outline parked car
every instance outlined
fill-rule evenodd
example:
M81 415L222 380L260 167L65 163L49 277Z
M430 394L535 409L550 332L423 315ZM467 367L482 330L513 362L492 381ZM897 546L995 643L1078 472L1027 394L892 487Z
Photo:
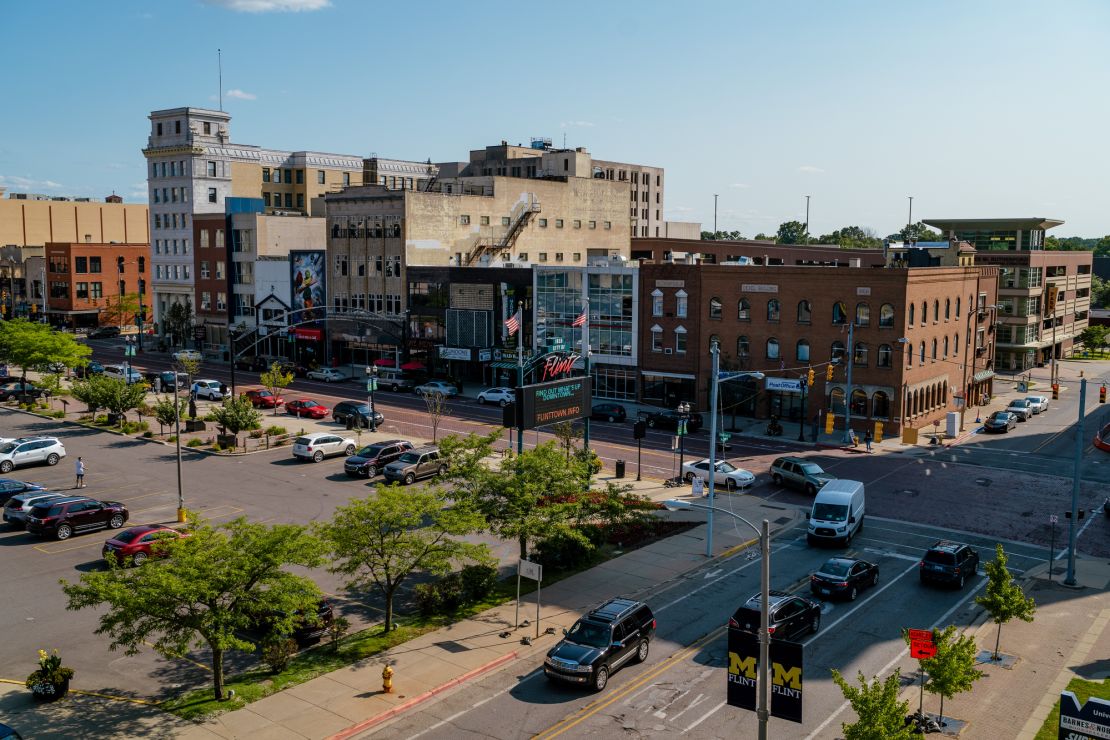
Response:
M441 474L447 470L446 462L440 456L438 448L433 446L429 446L403 452L398 459L386 465L383 470L384 478L390 482L402 482L407 485L412 484L417 480Z
M1034 413L1031 403L1026 399L1015 399L1007 406L1006 411L1013 413L1017 417L1019 421L1027 421Z
M480 392L477 397L478 402L482 404L497 404L503 408L504 407L515 402L515 389L506 387L495 387L488 388Z
M0 473L10 473L14 468L39 463L45 463L50 466L56 465L66 454L64 446L57 438L49 437L33 437L29 438L19 438L8 443L0 446Z
M202 360L202 353L196 350L184 349L173 353L172 357L175 361L190 360L198 362Z
M715 486L719 485L729 490L744 490L752 486L755 482L755 476L750 472L741 468L737 468L726 461L718 460L716 464L714 478ZM682 468L683 479L692 483L695 478L700 478L708 483L710 466L708 458L698 461L692 461L684 464Z
M332 410L333 421L345 424L350 418L354 427L370 427L370 411L369 404L364 401L340 401ZM380 426L385 420L382 412L374 411L374 427Z
M341 455L352 456L355 452L357 447L354 439L342 437L337 434L326 433L315 433L297 437L294 441L292 453L295 458L319 463L326 457Z
M984 421L984 429L989 432L999 432L1006 433L1017 426L1017 418L1015 414L1009 411L1000 410L995 412Z
M843 596L853 602L863 588L876 586L879 574L878 565L862 560L838 557L827 560L819 570L811 575L810 584L811 592L820 597L830 597Z
M639 418L645 421L648 427L672 430L676 430L684 415L676 410L663 410L654 412L644 411L639 412ZM700 414L694 413L685 414L687 418L687 433L693 433L699 430L703 424Z
M547 653L544 663L544 673L551 680L587 685L595 691L603 691L611 674L630 661L641 663L647 659L657 623L652 611L645 603L623 598L615 598L592 610L579 620L568 630L564 630L564 637Z
M23 736L15 729L5 724L0 723L0 740L23 740Z
M5 505L8 500L15 495L46 491L46 489L42 486L35 484L17 480L5 478L0 478L0 506Z
M114 559L117 564L138 566L151 557L164 557L168 554L165 547L156 545L158 541L170 538L175 539L190 536L186 533L160 525L143 525L124 530L105 542L102 548L102 556L105 560Z
M967 579L976 575L980 561L979 554L969 545L953 541L941 540L932 546L925 554L919 564L919 572L921 584L930 582L952 584L962 589Z
M116 326L101 326L90 329L86 335L86 338L91 339L111 338L120 336L121 332L120 328Z
M74 534L103 528L120 529L129 517L128 509L120 502L100 501L84 496L71 496L47 500L34 506L26 520L27 532L42 536L52 536L59 540L65 540Z
M323 419L328 415L329 409L315 400L302 398L287 402L285 405L285 413L299 417L307 417L315 419Z
M329 626L334 622L334 612L332 606L325 598L321 598L317 603L311 614L299 612L294 615L292 631L288 634L299 646L303 646L319 639L327 633ZM262 640L268 638L274 631L276 622L284 615L280 612L263 609L254 617L251 632Z
M242 370L260 372L268 370L271 364L265 358L258 356L243 356L235 358L235 369Z
M104 370L104 366L100 363L96 361L91 361L85 365L78 365L74 370L74 374L79 378L87 378L93 375L101 374Z
M132 367L124 365L109 365L104 367L103 374L106 377L124 381L128 384L142 383L144 380L142 373Z
M283 397L279 395L274 395L271 391L264 389L251 389L244 393L254 408L267 408L271 409L282 406L285 402Z
M16 382L7 383L0 386L0 401L7 401L14 397L24 395L28 395L34 398L42 398L46 393L46 389L37 387L31 383Z
M781 457L772 462L770 469L772 480L776 486L787 484L803 489L806 493L813 495L828 482L835 479L832 475L828 474L817 464L798 457Z
M1029 402L1034 414L1038 414L1048 410L1050 404L1048 396L1038 395L1033 396L1029 396L1024 399Z
M432 380L415 387L414 391L420 395L438 395L446 397L453 397L459 393L455 385L446 381L438 380Z
M192 386L192 391L197 399L206 399L216 401L222 401L224 396L222 390L223 384L219 381L211 379L202 379L194 382Z
M145 380L153 387L160 387L162 391L173 392L188 384L188 376L184 373L176 373L173 371L152 371L144 374Z
M395 368L378 368L378 383L381 388L396 392L412 390L417 383L411 373Z
M344 382L348 380L348 376L333 368L318 368L313 370L309 370L306 375L307 379L321 381L329 383L334 382Z
M628 416L626 410L622 405L614 403L603 403L592 405L590 418L593 420L601 420L611 422L624 422Z
M390 463L398 459L402 454L416 448L411 442L406 440L388 440L363 447L345 461L344 470L348 476L355 477L373 478Z
M27 517L34 506L39 503L45 502L51 499L60 498L65 494L47 491L39 491L17 494L7 501L3 510L3 521L18 528L25 527Z
M768 632L775 639L795 640L807 634L816 633L820 625L821 607L819 603L803 597L771 589L768 602L769 614ZM735 612L729 621L729 625L751 633L757 633L761 623L761 596L757 593Z

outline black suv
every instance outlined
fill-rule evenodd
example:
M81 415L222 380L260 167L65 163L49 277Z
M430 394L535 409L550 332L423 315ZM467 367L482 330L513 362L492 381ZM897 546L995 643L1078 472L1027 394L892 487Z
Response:
M350 419L354 427L370 427L369 418L370 411L368 402L362 401L341 401L332 410L332 420L338 423L345 423ZM384 422L384 417L380 411L374 410L375 428Z
M649 412L643 411L639 412L639 418L645 421L648 427L672 430L676 430L683 415L676 410L664 410L657 412ZM697 432L703 424L700 414L690 412L687 416L687 433Z
M397 439L372 444L359 449L354 456L348 457L344 463L344 470L348 476L357 477L373 478L383 469L385 465L399 458L404 452L414 449L414 445L410 441Z
M655 633L656 621L650 608L642 602L617 597L591 611L576 622L570 630L564 630L565 637L548 652L544 664L544 672L549 679L589 685L596 692L604 689L611 673L630 660L641 663L648 658L649 644Z
M104 528L120 529L129 517L128 509L120 502L99 501L83 496L73 496L52 499L36 505L31 510L26 521L26 528L29 533L44 536L49 535L61 540L68 539L72 534Z
M810 599L780 591L772 590L769 594L769 634L776 639L792 640L808 634L817 632L820 625L821 605ZM761 620L761 595L756 594L737 610L729 621L729 625L751 633L757 633Z
M977 552L967 544L943 540L938 542L927 551L919 564L920 581L924 583L931 582L953 584L963 589L966 579L975 575L980 563L980 558Z

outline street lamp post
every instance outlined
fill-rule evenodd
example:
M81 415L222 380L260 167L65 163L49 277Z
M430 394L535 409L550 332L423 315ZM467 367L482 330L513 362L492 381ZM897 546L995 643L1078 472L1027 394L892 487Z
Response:
M763 519L761 527L757 527L746 519L726 509L679 500L672 499L663 501L664 507L671 511L680 510L697 509L720 512L742 522L755 531L759 539L761 558L761 591L760 602L761 616L759 633L760 655L758 667L757 692L757 716L759 724L758 740L766 740L767 736L769 715L768 703L769 671L769 633L767 629L769 621L770 559L769 534L769 520Z
M376 432L376 417L374 399L377 384L378 370L377 366L367 366L365 370L367 375L368 409L368 418L371 432Z
M691 407L688 402L681 402L676 409L680 415L678 423L678 430L680 454L678 473L680 480L683 476L684 452L684 442L687 430L687 425Z
M175 433L176 465L177 491L178 495L177 516L178 523L184 523L186 519L186 513L183 495L181 442L180 421L180 401L179 397L180 383L180 374L176 365L173 367L174 381L173 401L175 413L174 419Z

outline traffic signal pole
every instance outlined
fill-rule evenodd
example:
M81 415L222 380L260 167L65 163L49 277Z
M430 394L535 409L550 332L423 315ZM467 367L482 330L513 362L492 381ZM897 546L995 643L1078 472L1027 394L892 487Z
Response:
M1065 585L1076 586L1075 569L1075 554L1078 520L1078 506L1080 486L1080 478L1083 450L1085 446L1084 428L1085 412L1085 398L1087 381L1084 377L1080 382L1078 416L1075 433L1075 449L1071 509L1071 513L1068 525L1068 560L1066 577L1064 581Z
M719 345L717 341L712 341L711 349L710 412L711 416L709 433L710 441L709 469L708 474L708 497L706 553L706 557L712 557L713 549L713 509L715 497L715 480L717 437L717 419L719 380ZM680 467L680 477L682 472Z

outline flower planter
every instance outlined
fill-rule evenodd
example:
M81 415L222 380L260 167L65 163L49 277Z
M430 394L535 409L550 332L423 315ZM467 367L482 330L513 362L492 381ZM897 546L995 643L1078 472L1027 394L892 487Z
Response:
M185 431L187 432L206 431L206 425L204 421L199 419L190 419L185 421L186 427Z
M69 685L69 679L65 679L58 683L35 683L31 687L33 697L36 701L45 702L49 702L56 701L64 697L68 693Z

